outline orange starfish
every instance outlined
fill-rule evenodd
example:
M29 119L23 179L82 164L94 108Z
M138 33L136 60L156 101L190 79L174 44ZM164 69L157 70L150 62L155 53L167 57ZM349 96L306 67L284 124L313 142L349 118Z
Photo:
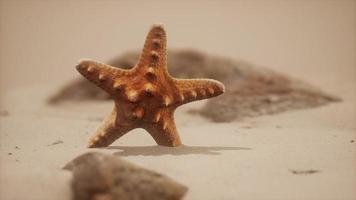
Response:
M175 126L174 119L174 112L177 107L188 102L204 99L220 95L224 92L224 85L217 81L209 79L176 79L170 76L167 70L166 39L166 34L162 25L153 25L148 34L145 43L142 53L138 62L132 69L128 70L117 68L93 61L89 60L82 60L76 67L79 72L86 78L110 94L114 100L115 106L112 112L104 121L95 134L90 140L89 147L104 147L109 145L132 129L141 128L146 129L158 144L166 146L177 146L181 144L181 141Z

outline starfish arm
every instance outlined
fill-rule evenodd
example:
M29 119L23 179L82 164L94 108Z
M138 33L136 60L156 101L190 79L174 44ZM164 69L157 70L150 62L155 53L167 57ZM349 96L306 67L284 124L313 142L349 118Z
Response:
M225 92L224 85L217 81L209 79L175 79L168 74L167 67L167 42L166 33L162 25L153 25L148 34L139 60L135 67L129 70L112 67L95 61L87 60L81 61L76 67L79 72L87 79L92 82L112 96L115 102L115 107L111 114L107 116L95 134L90 140L89 147L105 147L111 144L116 140L134 128L145 128L150 134L159 145L170 146L177 146L182 144L174 122L174 112L177 107L183 104L198 100L214 97L219 95Z
M138 63L136 66L139 67L145 67L145 66L149 67L164 68L165 71L166 69L167 64L166 45L167 41L166 37L166 33L163 27L163 25L153 25L149 31Z
M180 92L180 96L182 104L198 100L200 100L217 96L225 92L225 88L223 84L220 82L215 80L209 79L175 79L175 83L178 88Z
M122 69L103 64L95 61L89 60L83 60L79 62L79 63L76 67L79 73L80 73L87 79L110 94L114 94L116 89L117 89L121 86L119 81L120 77L124 77L125 75L129 74L129 70ZM110 77L114 77L114 79L112 78Z
M158 145L169 146L173 147L176 146L181 145L181 141L175 125L174 118L174 110L170 109L162 109L156 113L156 116L153 123L148 124L145 128L150 134L154 139Z
M114 141L122 136L132 129L128 126L123 126L117 125L117 113L116 109L114 109L111 114L108 115L104 120L102 124L98 129L92 138L90 139L88 147L93 148L104 147L108 146L114 142Z

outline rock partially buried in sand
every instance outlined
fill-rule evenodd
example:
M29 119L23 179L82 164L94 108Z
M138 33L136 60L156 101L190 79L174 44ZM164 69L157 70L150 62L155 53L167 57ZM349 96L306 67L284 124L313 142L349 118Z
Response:
M65 166L64 169L71 170L73 173L72 187L73 191L73 199L78 200L145 200L181 200L187 191L187 187L180 184L167 177L152 171L134 165L116 157L116 156L95 152L90 152L82 155L76 158Z
M200 51L192 50L172 50L168 52L168 69L169 73L178 78L200 78L204 77L218 80L226 85L227 89L225 94L216 98L209 100L202 109L192 111L217 122L226 122L249 117L255 117L268 114L278 113L290 110L312 108L341 100L336 97L323 92L316 88L304 82L286 76L263 67L258 66L239 60L232 60L227 58L206 54ZM93 99L104 100L109 98L109 96L85 80L81 78L75 80L67 85L58 93L49 100L53 104L65 101L79 101ZM130 69L137 62L139 55L139 51L133 51L124 54L108 63L112 66L122 66L126 69Z

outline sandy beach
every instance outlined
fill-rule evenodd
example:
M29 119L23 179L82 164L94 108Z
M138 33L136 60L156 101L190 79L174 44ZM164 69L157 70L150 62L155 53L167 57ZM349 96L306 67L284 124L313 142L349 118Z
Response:
M22 2L2 0L0 4L0 149L0 199L71 199L71 173L61 168L81 153L96 151L112 154L143 167L162 173L187 186L189 190L184 200L244 199L340 199L347 200L356 199L356 1L267 1L211 3L193 2L177 2L171 3L157 2L157 6L135 3L108 1L102 4L98 1L65 3L36 1ZM225 123L214 123L199 115L189 114L188 109L202 107L207 101L194 102L183 106L175 112L176 123L184 145L174 148L158 146L144 129L135 129L107 148L101 149L87 149L89 138L100 124L102 119L113 108L113 102L84 101L79 103L65 103L58 106L47 105L47 100L69 81L80 76L75 70L76 61L84 57L105 61L128 49L141 48L148 27L156 20L166 24L169 45L176 47L195 47L215 54L227 56L233 59L243 59L269 68L307 82L339 97L342 101L311 109L304 109ZM159 8L160 12L150 13Z

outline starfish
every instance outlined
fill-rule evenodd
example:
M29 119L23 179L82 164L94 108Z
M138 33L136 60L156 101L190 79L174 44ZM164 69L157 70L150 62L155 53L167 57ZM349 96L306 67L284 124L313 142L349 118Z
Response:
M209 79L177 79L170 76L167 69L167 64L166 33L162 25L153 25L149 31L141 54L138 63L131 69L127 70L114 67L105 64L90 60L82 60L76 67L80 74L93 83L104 90L111 96L115 103L113 111L105 118L103 122L89 142L89 148L108 146L116 140L131 130L137 128L143 128L152 136L158 145L169 146L177 146L182 144L174 122L174 111L179 106L194 101L200 100L217 96L224 93L225 89L223 84L215 80Z

